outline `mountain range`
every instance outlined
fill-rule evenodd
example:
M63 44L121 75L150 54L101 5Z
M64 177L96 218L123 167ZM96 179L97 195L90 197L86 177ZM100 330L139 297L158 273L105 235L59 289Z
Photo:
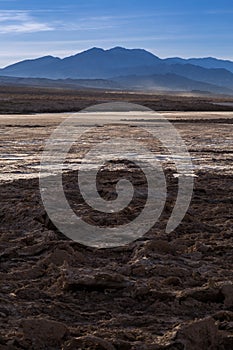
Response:
M210 57L206 58L197 58L183 59L178 57L162 59L155 55L143 49L128 49L120 47L116 47L108 50L104 50L100 48L93 48L63 59L57 57L49 56L42 57L35 59L22 61L6 67L0 70L0 83L9 84L49 86L78 87L90 87L108 89L146 90L150 91L161 90L168 90L191 91L195 90L216 93L233 94L233 62Z

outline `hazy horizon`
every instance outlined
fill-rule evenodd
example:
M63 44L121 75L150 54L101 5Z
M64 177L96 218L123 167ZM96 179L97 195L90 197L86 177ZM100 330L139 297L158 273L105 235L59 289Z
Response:
M160 55L159 54L159 53L156 54L149 50L144 49L146 48L140 47L123 47L126 49L140 49L145 50L152 53L156 56L162 59L179 57L180 58L186 59L199 58L214 58L222 60L231 61L233 62L233 60L225 58L213 56L204 56L188 57L178 55L174 56L168 56L164 57ZM47 55L32 57L25 58L25 60L31 60L43 57L50 56L51 56L63 59L64 58L84 52L94 48L102 49L106 51L107 51L114 48L114 47L103 48L103 47L94 46L80 51L75 52L72 54L65 54L61 56L55 55L52 54L54 53L48 53ZM3 68L4 68L12 64L14 64L20 62L21 60L20 61L16 61L1 67L0 65L0 69ZM119 45L115 46L115 47L119 47Z
M91 0L87 2L83 0L77 1L71 0L68 4L64 0L60 0L55 3L51 0L43 0L38 3L27 0L18 1L14 0L9 1L0 0L0 39L2 43L2 48L0 58L0 67L4 67L19 61L49 55L63 58L94 47L99 47L107 49L117 46L129 48L143 48L162 58L179 56L184 58L201 57L214 57L233 61L232 41L233 37L233 24L232 20L233 8L233 3L229 0L207 2L199 0L189 2L182 0L159 0L155 2L153 0L135 1L130 0L126 3L122 0L117 2L110 0L104 0L100 3L96 0Z

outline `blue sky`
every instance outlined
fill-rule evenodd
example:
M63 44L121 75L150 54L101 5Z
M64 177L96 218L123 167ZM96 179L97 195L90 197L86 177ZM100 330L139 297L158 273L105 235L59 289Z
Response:
M115 0L42 0L38 1L28 0L0 0L0 67L23 59L51 55L63 57L82 51L94 46L107 49L116 46L123 46L129 48L144 48L161 57L179 56L184 57L197 57L212 56L233 60L233 0Z

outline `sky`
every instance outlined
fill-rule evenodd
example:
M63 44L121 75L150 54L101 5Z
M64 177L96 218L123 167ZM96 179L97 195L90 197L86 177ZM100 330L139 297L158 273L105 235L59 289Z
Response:
M72 55L92 47L100 47L106 49L117 46L129 48L142 48L150 51L161 58L170 57L205 57L212 56L220 58L233 60L233 0L68 0L0 0L0 68L18 61L49 55L60 57Z

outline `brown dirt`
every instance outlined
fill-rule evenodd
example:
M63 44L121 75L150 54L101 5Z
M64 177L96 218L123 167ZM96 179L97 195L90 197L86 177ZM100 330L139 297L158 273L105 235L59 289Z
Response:
M232 148L222 141L230 140L232 133L227 124L217 125L210 122L204 125L194 123L177 125L184 137L193 156L199 155L196 165L203 164L207 167L196 169L195 188L191 205L181 225L173 233L165 234L165 226L177 193L177 182L172 175L172 170L167 166L166 173L169 184L169 198L160 221L143 238L124 247L105 249L89 248L69 240L58 231L49 220L42 205L38 185L38 179L22 179L0 184L1 201L0 274L0 350L54 349L73 350L81 349L104 350L174 350L229 350L233 348L233 240L232 236L233 222L233 178L232 171L226 171L227 167L232 165ZM67 196L74 208L79 197L75 181L77 174L75 172L64 175L64 182L67 186ZM7 126L8 138L16 128ZM222 165L221 171L212 169L215 164ZM43 127L39 133L38 137L45 138ZM107 168L103 183L111 174ZM142 175L135 172L136 180ZM84 211L84 217L89 214Z
M147 93L120 91L109 91L89 89L77 89L71 90L67 89L53 88L14 87L0 86L0 113L5 114L16 113L14 114L33 113L46 113L69 112L76 112L81 110L86 107L99 103L115 101L123 101L135 103L139 103L156 111L233 111L233 106L219 104L223 103L233 103L232 96L202 94L194 93L183 93L175 92L167 93L161 92L145 94Z

